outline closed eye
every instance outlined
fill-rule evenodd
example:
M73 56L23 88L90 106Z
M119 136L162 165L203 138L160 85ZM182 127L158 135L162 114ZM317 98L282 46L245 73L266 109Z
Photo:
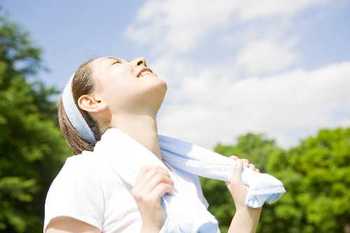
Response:
M109 64L114 65L118 63L122 63L122 59L110 56L106 58L113 61Z
M117 59L116 59L112 62L112 66L113 65L117 63L121 63L121 60Z

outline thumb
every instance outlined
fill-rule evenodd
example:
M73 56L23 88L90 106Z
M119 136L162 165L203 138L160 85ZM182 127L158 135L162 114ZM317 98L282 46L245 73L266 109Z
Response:
M237 184L241 183L241 175L243 167L243 161L234 156L230 156L229 159L230 157L233 161L232 166L232 173L231 180L225 183L228 184Z

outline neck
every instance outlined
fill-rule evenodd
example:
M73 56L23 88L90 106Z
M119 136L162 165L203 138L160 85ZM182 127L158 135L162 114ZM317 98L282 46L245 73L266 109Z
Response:
M156 155L160 159L162 159L160 148L158 140L158 135L157 124L156 119L154 115L142 114L118 114L118 116L112 114L111 122L110 126L113 127L118 128L133 138L137 141L142 144Z

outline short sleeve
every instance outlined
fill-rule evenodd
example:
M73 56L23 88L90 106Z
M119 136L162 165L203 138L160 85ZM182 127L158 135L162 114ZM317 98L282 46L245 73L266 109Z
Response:
M45 214L43 231L45 232L46 228L50 221L56 217L63 216L68 216L80 220L96 227L102 231L104 211L104 202L102 188L98 179L98 173L96 168L95 170L91 159L82 157L87 155L76 155L68 158L59 172L51 184L46 196L45 205Z

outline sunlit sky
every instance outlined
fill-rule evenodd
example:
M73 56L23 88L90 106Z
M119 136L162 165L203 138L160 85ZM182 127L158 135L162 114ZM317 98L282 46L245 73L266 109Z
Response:
M42 72L37 76L50 85L54 85L62 89L72 73L81 63L93 57L110 55L130 59L140 56L145 57L153 70L168 83L168 92L158 115L159 132L184 138L209 148L218 143L234 143L237 136L247 132L265 133L268 137L276 139L278 144L285 147L296 145L300 139L317 132L318 128L344 126L350 126L350 1L346 0L247 0L243 1L223 0L212 1L200 0L98 1L39 0L35 1L3 0L0 4L7 15L29 33L35 45L43 48L43 59L50 72Z

